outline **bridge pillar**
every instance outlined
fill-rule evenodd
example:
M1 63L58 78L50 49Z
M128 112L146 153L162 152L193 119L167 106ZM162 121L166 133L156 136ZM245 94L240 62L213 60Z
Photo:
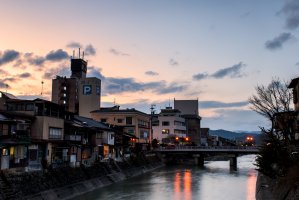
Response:
M230 156L230 169L233 170L237 170L237 155L232 155L234 156Z
M202 154L194 154L193 157L194 157L195 165L198 166L203 167L204 165L204 155Z

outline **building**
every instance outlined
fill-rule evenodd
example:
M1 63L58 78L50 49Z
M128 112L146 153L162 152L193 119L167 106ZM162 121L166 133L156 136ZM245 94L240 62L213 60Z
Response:
M147 114L137 110L133 108L131 109L122 109L121 110L119 106L112 106L114 107L101 108L97 110L92 111L91 114L92 118L97 121L103 122L111 125L115 125L123 128L123 132L132 135L136 137L138 143L149 143L150 141L150 115Z
M0 91L0 110L6 110L6 101L10 99L16 99L18 98L13 95L9 93Z
M182 142L186 140L186 131L185 118L181 117L181 112L177 109L172 109L172 107L166 107L165 109L161 109L161 112L157 115L155 116L152 124L153 134L153 139L156 139L161 142L166 143L173 143L176 139L178 143L180 141L178 140L183 140Z
M186 131L187 135L185 136L189 138L191 142L197 145L202 145L200 144L205 143L206 138L205 136L201 137L201 126L200 121L201 123L201 118L198 113L198 100L178 100L174 99L174 109L177 109L181 111L181 116L185 118L186 126L187 130Z
M64 135L64 124L65 112L62 106L59 105L52 102L40 99L30 100L11 99L6 101L7 110L3 113L7 116L11 116L10 118L16 119L18 122L16 126L10 125L8 134L9 138L14 136L14 132L18 135L22 133L24 138L29 142L24 149L25 154L28 156L28 168L41 168L41 160L45 160L49 163L55 163L55 160L58 155L62 155L66 148L63 143ZM19 149L13 148L11 146L7 145L2 148L2 151L7 150L11 158L18 156ZM19 140L16 144L22 144Z
M197 116L199 115L198 110L198 100L178 100L174 99L174 109L177 109L181 111L181 115L192 115Z
M71 73L72 73L70 78L57 76L56 78L52 80L52 102L59 104L64 106L67 111L75 113L79 115L79 116L90 117L90 112L100 108L101 96L101 80L95 77L86 77L87 69L87 62L80 57L78 58L71 58Z

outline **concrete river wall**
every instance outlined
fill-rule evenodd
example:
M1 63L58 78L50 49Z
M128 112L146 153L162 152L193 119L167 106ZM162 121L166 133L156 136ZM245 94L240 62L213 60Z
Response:
M151 171L163 166L163 164L158 157L153 156L136 157L122 162L117 162L113 161L109 162L99 162L94 164L93 166L87 167L82 166L78 168L65 167L52 169L42 171L15 173L17 172L3 171L1 172L0 185L0 200L9 199L48 200L65 199L69 199L122 180L123 180Z

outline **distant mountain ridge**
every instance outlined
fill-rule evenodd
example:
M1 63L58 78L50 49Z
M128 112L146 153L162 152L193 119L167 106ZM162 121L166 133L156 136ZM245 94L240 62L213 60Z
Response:
M212 135L216 135L227 139L234 140L246 140L244 139L248 136L252 136L258 145L260 142L261 135L260 131L254 131L250 132L246 131L240 131L236 132L224 130L223 129L219 129L217 130L209 130L209 134Z

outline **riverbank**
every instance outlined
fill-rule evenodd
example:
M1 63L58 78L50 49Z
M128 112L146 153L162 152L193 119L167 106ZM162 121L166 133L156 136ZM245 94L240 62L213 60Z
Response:
M299 199L299 173L298 175L299 167L299 163L296 164L298 165L293 166L289 171L287 175L283 177L274 178L270 178L260 173L258 175L256 185L256 200L295 200Z
M157 156L153 155L145 156L133 157L122 162L117 162L113 161L107 162L99 162L90 167L86 167L82 166L78 168L65 167L61 168L51 169L45 171L25 172L18 173L7 171L1 171L0 187L1 191L0 200L9 199L47 200L62 199L70 199L83 194L108 185L136 176L152 171L164 165Z

